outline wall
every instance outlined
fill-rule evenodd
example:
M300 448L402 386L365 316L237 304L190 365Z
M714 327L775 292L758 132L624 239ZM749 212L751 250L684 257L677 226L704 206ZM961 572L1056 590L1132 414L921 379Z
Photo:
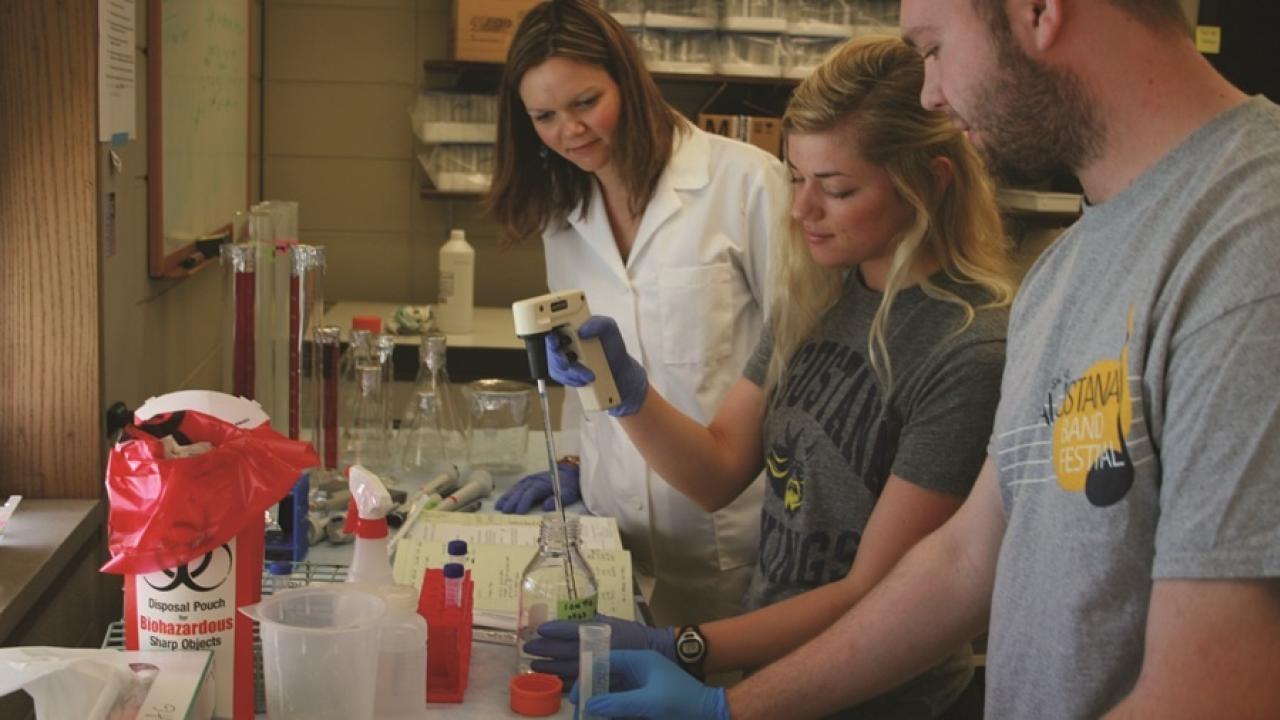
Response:
M477 252L476 303L482 305L506 305L516 298L545 292L542 252L536 244L498 255L496 226L485 218L480 202L427 200L418 197L424 178L415 155L423 150L411 133L408 112L424 79L422 60L446 58L452 4L446 0L271 0L265 17L265 197L300 200L300 234L303 241L328 247L327 301L362 300L423 304L436 300L437 253L452 227L464 228Z
M137 2L138 21L137 44L137 138L115 151L123 164L120 173L112 172L108 147L99 144L99 182L104 194L115 192L117 212L115 255L106 255L103 266L103 291L104 399L107 404L120 400L133 409L147 398L175 390L194 388L221 389L223 384L223 350L220 321L224 305L223 273L215 262L185 280L152 280L147 273L147 95L146 16L147 0ZM261 146L259 102L261 83L260 28L261 2L251 6L251 70L253 77L250 102L252 116L250 178L251 196L257 197Z

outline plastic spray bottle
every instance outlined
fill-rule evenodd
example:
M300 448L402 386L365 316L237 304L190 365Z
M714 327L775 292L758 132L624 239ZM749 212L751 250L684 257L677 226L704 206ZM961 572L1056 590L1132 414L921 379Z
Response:
M349 467L348 476L353 508L349 508L345 530L356 535L353 558L348 573L347 581L379 585L394 583L388 552L388 529L386 515L394 506L394 501L378 476L361 465L356 464Z

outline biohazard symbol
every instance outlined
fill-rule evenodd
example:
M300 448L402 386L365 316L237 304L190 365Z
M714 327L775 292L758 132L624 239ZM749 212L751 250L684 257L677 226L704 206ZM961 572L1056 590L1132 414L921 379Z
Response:
M232 552L228 545L224 544L219 549L207 553L201 558L185 565L170 569L166 569L144 578L145 582L157 592L170 592L181 585L197 592L210 592L220 587L230 575L234 565ZM159 574L164 575L170 582L162 586L154 584L150 578ZM216 554L220 556L215 559L222 560L219 553L226 553L225 561L217 563L217 567L213 567ZM205 584L197 583L203 577ZM216 579L211 585L207 583ZM204 577L208 573L209 577Z
M1126 439L1130 432L1133 411L1129 383L1129 334L1132 330L1133 312L1131 308L1127 321L1126 339L1118 359L1104 359L1095 363L1068 385L1059 404L1053 424L1053 462L1059 486L1070 492L1084 492L1089 503L1104 508L1122 499L1133 484L1134 472Z

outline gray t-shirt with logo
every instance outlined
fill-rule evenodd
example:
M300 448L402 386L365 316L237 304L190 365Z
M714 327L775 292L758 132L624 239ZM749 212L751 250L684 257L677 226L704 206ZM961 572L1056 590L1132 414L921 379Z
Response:
M987 714L1001 718L1098 718L1130 692L1141 670L1148 605L1154 581L1177 578L1251 578L1280 576L1280 272L1280 108L1257 97L1206 124L1117 196L1093 208L1042 255L1023 284L1010 320L1009 352L992 442L1008 524L999 557L988 648Z
M893 387L887 398L881 381L867 361L867 338L882 295L865 287L856 272L850 272L842 298L822 318L813 334L795 352L776 391L770 394L763 431L766 484L762 512L760 552L746 601L752 610L846 577L851 567L867 522L890 473L927 489L965 497L984 460L997 402L1004 357L1008 309L979 309L972 324L957 334L965 318L959 305L930 297L918 285L901 291L892 306L887 340ZM964 652L878 705L859 708L859 717L929 717L938 704L949 703L970 675L968 648ZM762 386L772 351L772 337L767 331L743 375ZM990 300L975 284L958 284L939 272L932 282L978 306Z

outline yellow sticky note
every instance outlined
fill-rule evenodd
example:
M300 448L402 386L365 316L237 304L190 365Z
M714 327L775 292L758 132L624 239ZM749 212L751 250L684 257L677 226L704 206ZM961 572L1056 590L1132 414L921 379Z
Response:
M1219 54L1221 45L1221 28L1217 26L1196 26L1195 39L1197 50L1203 54Z

